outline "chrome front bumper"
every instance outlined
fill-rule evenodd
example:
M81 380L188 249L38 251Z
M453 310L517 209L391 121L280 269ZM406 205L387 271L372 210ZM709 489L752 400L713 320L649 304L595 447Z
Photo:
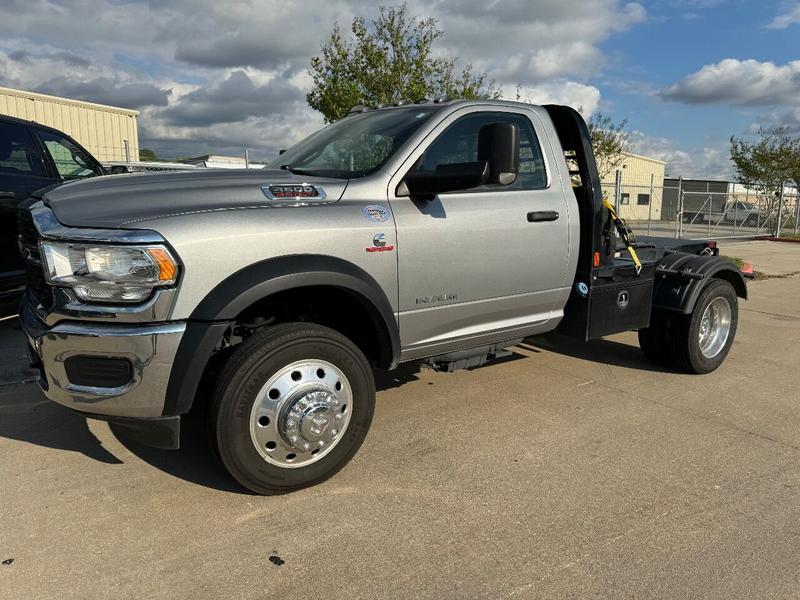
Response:
M179 322L156 324L134 325L76 322L62 322L50 327L41 321L27 302L23 302L20 312L20 321L28 339L32 362L40 367L40 386L48 398L71 409L97 416L146 418L161 417L164 408L165 396L173 362L186 325ZM132 376L126 384L118 387L102 387L90 385L77 385L70 382L65 365L66 359L79 356L127 359L131 365Z

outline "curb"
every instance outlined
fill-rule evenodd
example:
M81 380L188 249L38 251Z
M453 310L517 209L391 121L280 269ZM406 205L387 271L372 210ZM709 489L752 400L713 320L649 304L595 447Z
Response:
M756 236L755 239L761 241L783 242L786 243L800 243L800 239L790 238L782 238L771 236Z

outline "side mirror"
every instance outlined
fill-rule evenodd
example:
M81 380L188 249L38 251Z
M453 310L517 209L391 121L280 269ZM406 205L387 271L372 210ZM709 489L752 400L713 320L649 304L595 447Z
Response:
M432 197L444 192L464 190L483 185L489 180L490 170L488 161L471 162L437 165L435 172L413 172L408 174L398 186L395 194L400 197L408 196L415 197Z
M518 126L512 123L491 123L481 127L478 138L478 161L487 161L490 166L490 173L488 183L504 185L509 185L516 180L519 171L520 139Z

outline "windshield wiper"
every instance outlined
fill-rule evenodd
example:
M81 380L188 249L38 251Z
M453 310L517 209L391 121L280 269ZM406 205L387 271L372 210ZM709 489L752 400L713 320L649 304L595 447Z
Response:
M280 165L280 169L288 171L293 174L302 175L314 176L314 172L302 169L295 168L288 164Z

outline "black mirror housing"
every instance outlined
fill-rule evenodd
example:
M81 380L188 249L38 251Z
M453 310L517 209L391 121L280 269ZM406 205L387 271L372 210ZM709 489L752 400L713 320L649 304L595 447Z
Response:
M480 128L478 139L478 161L487 161L490 166L490 173L488 183L504 185L509 185L515 181L519 172L520 152L520 139L519 128L515 123L488 123Z
M489 180L490 170L488 161L471 162L437 165L435 172L417 172L409 173L400 184L396 191L396 196L427 197L432 197L445 192L465 190L485 184Z

